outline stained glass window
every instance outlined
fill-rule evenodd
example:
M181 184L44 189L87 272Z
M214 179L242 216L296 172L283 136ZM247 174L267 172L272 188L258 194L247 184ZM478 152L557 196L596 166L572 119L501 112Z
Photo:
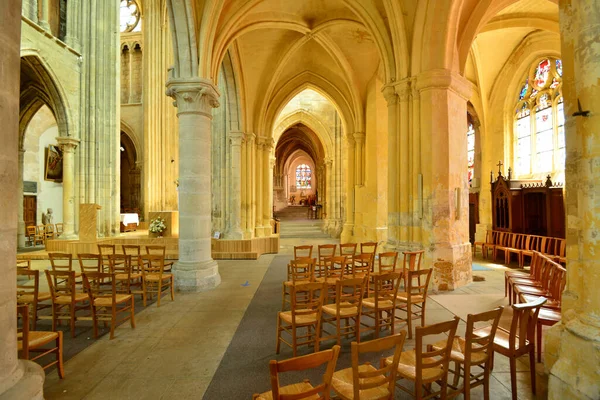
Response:
M311 189L311 181L312 175L311 170L309 166L305 164L300 164L296 169L296 187L299 189Z
M565 150L564 127L564 111L562 101L562 63L560 59L545 58L537 62L519 91L519 100L515 109L515 126L514 135L516 166L516 174L521 177L538 173L548 173L564 169Z
M121 33L133 32L137 32L141 31L141 16L138 5L136 0L122 0L120 3L120 29Z
M472 180L474 176L475 147L475 130L472 122L468 120L467 143L468 167L468 176L469 186L472 186Z

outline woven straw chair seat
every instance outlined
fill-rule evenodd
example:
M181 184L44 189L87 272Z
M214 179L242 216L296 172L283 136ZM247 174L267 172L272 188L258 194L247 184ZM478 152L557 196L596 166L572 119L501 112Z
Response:
M353 372L352 368L347 368L342 370L334 372L332 380L332 389L344 399L354 399ZM385 379L385 375L360 379L364 383L375 383L378 381L382 381L384 385L360 391L360 400L381 399L389 397L388 383ZM376 371L377 369L371 365L363 364L358 367L360 373Z
M461 363L465 363L465 354L466 342L464 338L456 336L452 344L452 349L450 357L451 361L455 361ZM471 364L476 365L480 364L486 361L487 358L485 353L481 352L472 353ZM447 340L442 340L432 345L435 350L440 350L446 347Z
M402 352L398 366L398 373L400 377L404 377L414 381L416 378L416 353L414 349L410 351ZM443 376L444 372L443 367L439 366L438 367L428 368L424 368L422 371L422 382L432 382L438 380ZM426 363L431 363L435 362L435 359L431 358L425 358L422 360ZM392 355L384 360L388 366L393 360Z

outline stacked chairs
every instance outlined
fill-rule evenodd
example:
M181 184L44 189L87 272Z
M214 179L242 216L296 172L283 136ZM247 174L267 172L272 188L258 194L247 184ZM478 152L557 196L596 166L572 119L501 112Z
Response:
M455 316L453 320L424 327L416 327L416 341L414 350L402 352L397 369L397 377L399 381L408 380L414 383L414 393L409 388L399 383L396 386L418 399L429 398L439 395L442 399L447 397L447 380L450 357L456 331L458 326L459 318ZM423 351L423 344L425 336L432 336L446 334L448 339L437 343L437 347L427 351ZM392 357L388 357L384 361L386 365L391 365L394 361ZM434 392L432 383L438 382L440 389Z
M332 378L337 362L340 350L339 346L335 345L332 349L319 352L287 360L279 361L271 360L269 366L272 391L253 395L253 400L271 400L292 399L309 399L311 398L330 399L330 391ZM318 367L326 363L327 364L322 383L314 387L306 380L300 383L291 384L286 386L280 386L279 374L292 371L303 371L312 368Z
M322 308L327 288L326 282L303 282L295 284L291 288L291 310L279 312L277 318L277 334L276 353L279 354L280 350L280 344L283 343L291 347L293 352L293 356L296 357L298 347L304 345L312 345L315 352L319 351L320 336L321 332ZM286 340L283 336L284 332L288 334L291 339ZM303 329L303 333L298 331Z
M469 314L467 317L467 325L465 338L456 335L452 343L452 348L450 356L450 360L455 363L454 378L454 384L450 387L454 390L450 394L453 396L463 393L465 399L469 399L471 389L478 386L483 385L484 394L484 398L489 399L490 388L489 381L493 359L493 350L494 338L503 309L503 306L496 309L478 314ZM492 327L480 336L474 336L475 325L485 324ZM447 344L447 340L446 339L429 346L428 351L435 350L442 350ZM461 387L457 386L461 377L463 379L463 383ZM480 368L476 372L472 371L474 367Z
M406 333L403 331L398 334L383 338L361 343L351 342L352 367L333 372L332 388L338 397L344 400L375 399L394 399L398 365L400 360ZM359 358L361 354L381 352L392 349L394 355L389 357L390 363L385 358L381 360L379 369L369 363L359 364Z

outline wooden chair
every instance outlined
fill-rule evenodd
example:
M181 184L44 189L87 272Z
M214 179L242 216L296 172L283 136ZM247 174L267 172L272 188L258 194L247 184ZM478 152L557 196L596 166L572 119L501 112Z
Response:
M49 292L39 292L39 275L40 271L36 270L17 269L17 277L25 277L25 280L17 281L17 304L24 304L29 306L31 326L34 331L36 330L38 318L38 311L47 308L51 307L51 305L47 303L42 303L49 301L52 297Z
M424 250L420 250L418 251L406 251L402 252L403 256L403 265L404 285L405 289L407 286L407 282L408 276L407 271L417 271L421 270L421 265L422 257L424 253ZM411 337L409 332L409 338Z
M535 330L539 313L541 308L546 301L542 296L538 300L529 303L517 304L512 304L513 316L509 331L499 326L494 337L494 351L508 357L510 366L512 399L517 400L516 359L522 355L529 354L532 393L536 394L534 341L535 339ZM474 330L474 335L478 337L486 337L490 335L491 328L490 326Z
M518 303L519 295L523 294L538 296L542 296L548 298L552 298L557 295L553 288L561 287L561 283L564 287L563 281L566 281L566 270L558 264L546 258L542 264L542 277L540 282L523 282L519 279L510 279L513 295L513 303Z
M288 266L288 280L283 282L282 289L282 311L286 311L286 303L291 303L291 301L286 298L291 294L291 288L295 285L299 283L311 282L315 280L315 269L316 259L306 258L299 258L301 259L291 260Z
M365 242L360 244L361 254L370 254L372 258L372 262L374 262L375 258L375 256L378 244L377 242Z
M162 255L163 259L165 260L164 262L165 272L171 272L174 262L172 261L166 261L166 246L162 245L147 245L145 246L146 250L146 254L151 255L151 254L155 254Z
M529 271L517 271L509 270L505 271L505 297L509 296L508 295L509 279L514 277L515 278L533 278L537 277L539 280L539 276L536 275L538 271L535 271L538 267L541 260L541 255L536 252L532 252L532 256L531 263Z
M16 262L17 271L18 270L31 270L31 260L27 259L20 259L22 260L17 259Z
M397 293L397 307L406 310L406 320L408 328L408 335L409 339L412 338L412 320L420 317L421 321L421 326L425 326L425 319L427 296L428 287L432 273L432 268L428 269L411 271L411 270L406 271L407 279L404 280L407 282L406 291ZM415 312L413 306L417 308Z
M536 249L540 247L541 240L541 236L530 235L526 235L523 249L521 252L521 263L520 267L523 268L525 260L525 257L530 257L531 262L533 259L533 255Z
M17 314L22 320L22 327L17 329L17 347L19 354L19 358L27 360L34 361L50 354L55 354L55 360L41 367L45 369L57 364L57 371L60 379L64 379L63 348L63 332L59 331L38 331L29 329L29 316L28 305L19 305L17 308ZM54 346L50 347L42 347L54 341ZM31 358L31 353L40 353L36 356Z
M534 255L530 269L530 274L529 276L524 273L517 273L520 271L515 271L509 274L510 270L505 272L506 287L504 291L508 293L509 300L509 304L511 304L517 300L513 289L515 284L528 285L534 287L539 287L543 286L543 281L548 282L550 272L550 265L547 258L537 251Z
M336 282L336 292L335 303L323 305L323 324L329 324L335 327L337 333L324 338L321 333L321 341L335 338L340 346L342 336L346 337L354 335L356 341L360 343L360 321L362 313L362 301L365 296L367 284L367 275L361 278L341 279ZM352 324L349 323L352 319ZM344 325L341 324L344 320Z
M162 294L165 289L170 289L171 299L174 302L174 283L173 274L164 272L164 257L154 254L148 255L140 256L141 260L137 264L142 266L142 277L143 303L146 308L148 293L151 299L153 294L156 293L158 297L157 302L157 307L159 307Z
M61 253L56 252L52 253L48 253L49 258L51 265L51 270L61 272L68 272L73 271L73 264L72 255L69 253ZM75 272L75 278L79 279L81 276L81 272ZM55 287L62 282L54 281Z
M363 299L363 315L374 320L374 325L362 324L369 330L374 330L375 334L375 338L379 338L380 331L389 327L392 335L394 334L395 321L396 319L395 314L399 282L402 276L401 272L390 272L390 273L374 275L374 288L373 295Z
M439 395L441 399L445 399L447 395L447 379L450 356L455 335L458 326L459 318L455 316L453 320L440 323L424 327L416 327L416 341L414 350L402 352L397 369L397 380L406 379L414 382L414 393L408 388L398 383L396 386L413 396L418 400L425 399L429 399ZM440 334L448 334L446 341L438 342L440 346L437 350L423 351L424 338L427 336L442 335ZM437 391L432 391L432 383L436 382L441 388ZM387 357L384 362L388 365L392 363L391 357Z
M27 226L26 229L26 237L27 241L30 245L31 246L35 246L39 243L40 244L44 244L44 240L43 236L38 234L37 231L36 226Z
M64 224L62 223L58 223L56 224L55 225L55 234L57 238L61 236L63 234L64 230Z
M55 229L53 224L47 224L45 225L44 226L44 235L45 241L55 239Z
M98 321L110 321L110 339L114 339L114 331L117 325L128 320L130 321L131 329L135 329L134 304L133 296L130 294L117 294L117 282L113 273L93 272L83 274L84 285L91 300L92 308L92 315L94 330L94 337L98 339ZM127 315L121 319L117 319L117 316L123 312Z
M70 320L71 337L75 337L75 322L77 319L76 312L82 310L87 309L91 309L89 302L89 297L87 293L76 292L76 273L73 271L45 271L49 286L52 299L52 330L55 331L57 324L60 320ZM54 282L60 282L57 284Z
M486 244L492 244L491 240L491 230L487 230L486 232L485 241L483 242L479 242L475 241L473 244L472 249L472 254L473 258L475 257L477 248L479 246L481 250L482 255L485 259L484 248Z
M519 267L522 267L523 263L523 250L526 245L528 235L522 234L513 234L514 239L513 246L505 249L505 264L510 264L511 260L511 255L516 254Z
M355 243L343 243L345 244L340 244L340 256L346 256L351 260L356 254L357 248L357 244Z
M36 225L36 236L40 238L41 238L43 246L44 244L45 246L45 232L44 225Z
M109 272L110 270L110 263L108 257L109 255L113 255L116 254L116 245L112 244L97 244L98 251L100 256L102 260L102 271L100 272Z
M340 351L340 346L336 345L331 349L322 351L312 354L281 361L271 360L269 365L272 391L253 395L253 400L281 400L304 399L312 399L320 393L322 394L316 398L330 400L330 390L332 378ZM291 384L286 386L280 386L279 375L281 373L293 371L302 371L318 367L327 363L325 374L323 376L323 382L314 388L307 379L300 383Z
M102 260L101 255L97 254L89 253L81 253L77 255L79 263L81 273L96 272L102 272Z
M303 258L312 258L313 246L314 245L302 245L300 246L294 246L294 259Z
M485 399L489 399L489 379L491 371L493 358L493 341L496 331L503 309L503 307L499 307L493 310L477 314L468 314L465 338L457 336L453 339L450 360L454 362L455 366L454 375L454 384L450 387L454 390L450 393L453 396L463 393L465 400L469 400L471 389L478 386L483 385ZM491 325L489 335L480 337L475 337L474 332L476 323L479 327L482 324ZM429 346L428 351L435 350L442 350L446 345L448 340L443 340ZM483 370L478 373L471 372L473 367L477 367ZM458 383L461 377L463 378L463 383L462 387L458 387Z
M110 272L115 275L115 279L117 286L117 293L124 294L131 294L133 295L138 294L143 297L143 286L142 279L143 275L141 271L137 272L134 268L133 262L133 258L131 255L123 254L117 254L113 255L109 255Z
M337 245L333 244L318 245L318 257L316 261L315 270L315 277L324 277L326 274L326 270L325 259L330 258L336 256Z
M371 254L361 254L355 256L352 261L351 266L351 272L354 277L368 277L371 272L372 272L373 268L373 258Z
M326 283L327 287L327 294L325 299L325 303L332 303L335 301L336 283L338 280L351 277L351 269L348 268L348 260L346 256L338 256L325 259L325 277L316 278L316 281Z
M484 259L489 257L489 252L491 249L493 257L493 255L495 251L495 247L500 243L501 243L501 239L503 236L504 232L498 231L492 231L491 236L491 241L485 244L482 249L483 249L484 254L483 255Z
M280 345L282 342L292 348L294 358L297 354L297 348L302 345L313 345L315 352L319 351L319 347L321 327L322 306L327 288L325 282L306 282L304 283L299 283L291 287L291 310L279 312L277 316L277 334L276 353L279 354L280 350ZM285 331L291 338L291 342L286 341L281 334ZM298 329L306 329L306 334L299 334Z
M395 398L395 383L397 375L397 369L406 335L406 331L402 331L398 334L362 343L352 342L351 347L352 367L333 372L332 388L338 397L343 400L377 399L382 400ZM361 354L370 353L380 354L393 348L393 355L389 364L381 360L379 370L368 362L361 365L359 359Z
M378 264L379 265L378 272L382 273L383 272L395 272L397 264L398 254L397 252L382 252L384 253L379 253L379 257Z
M125 255L130 255L131 257L132 272L141 273L142 269L141 265L138 265L139 261L142 260L140 257L142 255L141 250L141 245L122 245L122 253Z

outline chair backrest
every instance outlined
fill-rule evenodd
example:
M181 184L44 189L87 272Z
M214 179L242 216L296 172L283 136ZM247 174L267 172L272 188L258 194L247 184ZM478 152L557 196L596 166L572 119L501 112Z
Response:
M402 253L404 257L403 260L403 269L405 273L407 269L410 271L421 270L421 263L422 257L424 253L424 250L420 250L418 251L403 251Z
M108 255L109 261L110 273L115 274L119 274L119 279L116 280L117 292L122 293L130 293L131 280L132 268L132 256L124 254L117 254L113 255Z
M550 261L552 268L552 272L550 280L549 288L552 298L558 301L561 301L562 296L566 283L566 269L559 264L553 261Z
M99 244L97 245L99 253L103 258L104 258L110 254L115 254L116 252L116 246L113 244Z
M24 259L20 260L16 260L16 264L17 270L30 270L31 268L31 260L27 259Z
M315 315L317 321L321 321L322 306L327 290L327 284L324 282L302 282L292 286L291 299L291 303L292 325L295 327L300 317L307 315Z
M164 272L164 256L155 254L148 254L146 255L142 255L138 257L138 264L142 269L142 273L145 277L148 274L159 274L161 277Z
M29 321L29 306L25 304L17 306L17 320L20 318L22 321L20 328L18 323L17 326L17 332L18 342L22 342L21 358L28 359L29 357L29 328L30 330Z
M101 272L91 272L82 274L85 291L89 295L91 303L100 298L110 299L115 306L116 302L116 283L114 278L114 274Z
M312 258L298 258L300 259L290 260L289 270L290 274L289 278L292 282L303 281L314 281L314 273L315 269L316 259Z
M62 296L71 297L71 301L74 302L76 291L76 286L75 271L51 271L47 270L45 271L53 303L55 302L57 297Z
M427 297L427 292L430 280L432 273L432 267L427 269L420 270L414 271L406 271L407 277L406 284L407 282L406 291L409 294L408 299L410 301L411 296L422 296L425 302Z
M486 233L485 239L485 243L488 244L493 243L493 232L491 230L487 230Z
M58 234L62 234L63 232L63 227L64 227L63 223L56 223L55 226L57 235Z
M360 244L361 254L370 254L374 257L376 253L378 243L376 242L365 242Z
M379 254L379 272L394 272L396 269L398 254L397 252L384 252Z
M292 400L310 398L318 394L321 394L319 398L326 399L330 399L330 390L332 377L335 369L340 350L340 345L334 345L331 349L282 361L271 360L269 365L273 400ZM291 371L303 371L309 369L316 368L326 363L327 364L322 383L304 392L292 394L286 394L280 393L279 374Z
M33 300L36 304L39 290L39 270L33 270L17 269L17 276L26 277L26 280L17 281L17 301L19 304L19 297L26 295L31 295Z
M386 399L394 399L395 385L397 369L406 335L407 332L403 330L399 334L360 343L354 342L351 343L351 353L352 363L354 399L361 399L361 391L379 387L386 388L389 395ZM394 351L393 362L388 365L383 364L381 368L375 370L363 371L359 371L360 361L360 354L371 353L381 353L389 351L391 348Z
M123 254L130 255L137 258L141 253L141 246L139 245L122 245L122 250Z
M491 362L493 351L494 337L504 308L501 306L495 309L477 314L468 314L467 319L467 326L465 336L465 346L464 351L465 361L470 363L474 355L484 354L483 361L477 364L479 364ZM491 325L491 328L488 335L484 336L475 336L473 331L482 325L480 324Z
M36 228L36 233L39 235L43 235L45 234L44 225L37 225Z
M352 275L358 275L363 276L361 275L369 274L373 269L373 255L367 253L363 254L355 255L352 261Z
M321 262L325 259L324 258L332 257L336 256L336 252L337 246L336 244L326 244L322 245L318 245L318 261Z
M325 260L326 270L326 278L335 278L340 279L350 274L347 267L348 261L347 256L336 256Z
M26 228L27 236L31 237L36 235L36 227L34 226L27 226Z
M397 291L398 293L399 282L403 274L399 272L388 272L388 273L373 275L374 285L374 293L375 307L380 309L380 303L391 301L395 309Z
M453 320L448 321L423 327L415 327L416 336L415 347L416 369L415 373L416 379L415 386L421 387L422 383L423 371L429 369L442 368L447 372L453 343L455 335L460 320L456 315ZM430 351L423 351L424 337L432 335L440 335L447 334L446 345L440 348L437 347ZM446 379L447 375L442 378Z
M101 255L97 254L87 253L78 253L78 259L81 273L92 272L101 272L102 264L102 260Z
M49 258L51 265L52 271L72 271L72 255L69 253L60 253L54 252L52 253L48 253Z
M343 256L354 256L356 253L357 248L357 244L355 243L343 243L345 244L340 244L340 255Z
M147 245L145 246L146 250L146 254L156 254L161 255L165 258L166 252L166 246L162 245Z
M544 297L540 297L536 300L528 303L512 304L513 316L509 332L509 348L512 352L517 348L524 349L528 341L531 346L534 342L534 338L538 315L542 305L548 300Z
M294 246L294 259L303 258L312 258L313 245L303 245L299 246Z
M336 282L336 295L335 299L336 305L336 313L338 317L344 314L343 310L356 307L360 318L362 307L362 300L365 296L367 288L368 276L363 276L365 277L357 278L341 279Z
M53 235L54 233L54 225L52 224L47 224L45 225L44 226L44 230L47 236L49 235Z

